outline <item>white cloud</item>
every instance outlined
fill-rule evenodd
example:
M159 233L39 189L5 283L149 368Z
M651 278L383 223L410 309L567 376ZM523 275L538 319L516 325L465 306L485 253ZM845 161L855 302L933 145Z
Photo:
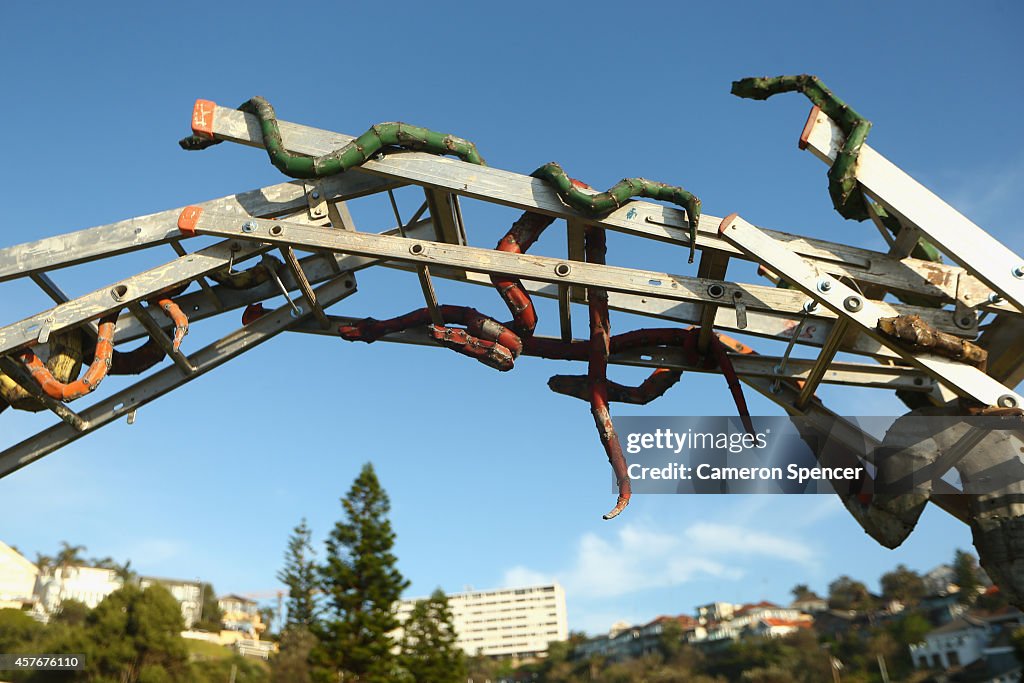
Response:
M814 552L811 547L797 540L740 526L709 523L699 523L687 528L685 535L693 544L701 548L704 553L723 556L733 555L766 557L793 562L810 568L816 565Z
M799 539L744 526L701 522L679 530L663 531L631 524L622 525L611 537L588 532L579 539L570 566L549 575L525 566L517 566L506 571L503 583L507 586L558 580L574 600L607 599L647 590L669 588L703 577L736 581L745 575L741 560L773 559L814 568L818 563L814 550Z

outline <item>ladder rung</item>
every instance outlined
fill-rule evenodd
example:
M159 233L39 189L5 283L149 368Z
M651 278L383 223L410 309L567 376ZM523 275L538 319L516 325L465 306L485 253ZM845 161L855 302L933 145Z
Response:
M570 286L560 284L558 287L558 299L560 330L560 337L563 342L571 342L573 337L572 332L571 315Z
M842 344L848 329L848 321L844 318L839 318L825 342L815 363L810 370L797 398L795 405L799 410L803 411L814 396L816 390Z
M436 296L428 266L424 265L417 265L417 271L426 304L431 316L433 323L438 326L445 326L445 322L442 315Z

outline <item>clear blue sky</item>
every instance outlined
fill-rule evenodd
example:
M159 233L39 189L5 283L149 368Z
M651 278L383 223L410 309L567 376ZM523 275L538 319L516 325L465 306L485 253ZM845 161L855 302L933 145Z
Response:
M0 13L4 143L2 241L5 246L282 181L259 151L226 145L195 155L177 149L197 96L233 106L256 94L267 96L284 119L356 134L383 120L402 120L471 138L493 166L527 173L551 159L598 188L631 174L683 185L703 197L706 212L721 216L736 211L762 226L882 248L873 228L841 220L830 208L823 165L795 147L809 104L796 94L758 103L730 97L730 81L750 75L814 72L874 122L870 143L1021 254L1018 197L1023 171L1020 27L1024 14L1019 3L714 3L614 4L492 3L174 3L5 3ZM400 568L411 581L410 595L554 577L567 585L571 628L601 631L617 619L643 620L710 601L784 600L798 581L821 591L843 572L870 583L899 562L924 571L970 545L969 529L931 508L904 547L888 552L865 535L832 497L727 497L639 496L620 519L605 523L600 516L611 504L608 468L585 404L548 392L545 379L567 367L529 358L504 376L445 350L345 343L337 339L285 336L143 409L134 427L118 422L0 482L0 538L27 553L54 551L62 539L88 546L88 555L130 558L141 573L210 580L220 592L273 591L287 534L305 516L320 539L340 515L339 499L365 461L372 461L391 497ZM412 277L387 272L360 275L361 292L333 311L384 318L421 305ZM666 397L644 409L615 408L618 414L732 414L732 403L721 378L687 376ZM613 235L609 262L687 272L682 251ZM72 294L85 293L159 261L150 255L54 276ZM895 414L902 406L885 392L824 390L829 405L846 414ZM491 247L516 214L465 203L471 243ZM26 285L0 286L0 323L46 308L46 299ZM440 284L441 299L506 315L493 291ZM2 445L14 444L51 420L7 410L0 418ZM390 228L385 202L353 206L361 230ZM562 245L554 228L535 248L555 255ZM747 392L755 414L778 414L780 410ZM545 305L540 331L553 334L558 317ZM208 337L198 327L185 346L196 350ZM612 378L633 382L638 373L617 369ZM636 322L617 318L619 332Z

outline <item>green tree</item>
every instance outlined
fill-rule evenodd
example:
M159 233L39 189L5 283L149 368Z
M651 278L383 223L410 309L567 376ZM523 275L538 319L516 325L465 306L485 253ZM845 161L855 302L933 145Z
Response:
M798 584L791 589L791 593L795 601L814 600L820 597L812 590L811 590L807 584Z
M62 541L60 550L54 559L55 565L65 571L69 566L81 565L87 563L82 554L86 549L85 545L77 545L73 546L66 541Z
M279 654L271 660L271 680L275 683L311 683L310 654L316 644L316 638L304 625L294 624L286 627L282 632L279 645L280 649Z
M116 562L109 556L101 558L92 558L87 561L87 564L92 567L104 569L110 569L115 570L119 567Z
M193 627L200 630L213 632L217 632L221 630L221 624L223 613L219 606L215 589L211 583L203 583L201 588L202 596L202 603L200 617Z
M464 652L456 644L457 636L453 623L453 618L447 597L441 590L437 588L428 599L417 601L403 627L402 652L401 660L403 667L417 683L461 683L466 680L467 668Z
M121 683L156 683L162 681L183 681L188 679L188 654L184 640L180 634L183 629L183 621L178 603L164 587L157 585L150 586L143 590L133 585L127 585L109 595L88 615L82 634L90 649L86 653L86 679L98 681L117 681ZM62 651L74 652L83 650L71 649Z
M924 581L918 573L909 569L901 563L893 570L882 575L880 581L883 597L887 600L897 600L907 605L917 604L926 592Z
M863 583L844 575L829 584L829 598L828 603L830 608L841 610L866 610L872 607L873 601L869 591Z
M266 629L263 633L262 637L265 639L274 640L277 636L272 632L271 627L274 623L276 615L276 610L270 606L262 606L264 607L259 607L257 611L260 617L261 623L265 625Z
M890 632L899 643L906 646L922 642L924 640L924 636L934 628L930 622L922 615L915 613L911 613L891 623L889 627Z
M662 622L662 630L658 638L658 649L665 660L670 660L677 656L682 647L683 641L683 630L678 620L673 619Z
M131 567L131 560L127 559L122 565L115 562L113 568L118 576L122 581L124 583L134 582L138 576L136 572Z
M86 604L78 600L72 599L66 599L61 602L59 609L53 617L53 621L67 624L71 626L81 626L85 624L91 610Z
M0 609L0 653L18 653L28 646L42 635L44 626L25 613L16 609Z
M315 553L311 543L311 531L304 517L299 525L295 527L288 541L284 566L276 577L288 587L287 612L287 626L299 625L308 629L315 623L317 615L317 607L315 596L318 586L318 577Z
M341 674L346 682L375 683L393 680L398 668L397 656L391 651L395 644L390 634L398 625L394 612L395 604L408 584L396 567L397 560L392 551L395 536L387 516L390 509L389 501L371 465L367 462L342 502L345 517L336 523L326 542L326 559L319 572L322 590L325 596L324 615L315 630L320 644L312 653L318 665L316 676L325 681L337 681Z
M195 661L190 664L188 683L225 683L229 681L236 683L266 683L271 680L270 666L263 661L245 657L236 654L228 657Z
M54 566L54 558L50 556L37 552L35 564L41 575L49 575Z
M959 587L958 600L961 604L970 604L974 602L980 585L977 562L974 556L967 552L959 549L955 551L953 563L954 582Z

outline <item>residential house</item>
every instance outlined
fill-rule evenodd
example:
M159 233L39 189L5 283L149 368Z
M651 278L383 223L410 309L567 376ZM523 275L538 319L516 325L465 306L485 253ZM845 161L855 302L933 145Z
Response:
M36 565L23 556L16 550L0 541L0 608L24 609L34 603L34 592L39 572Z
M259 613L258 604L254 601L239 595L231 594L218 599L218 605L222 612L222 626L227 630L245 633L258 640L260 635L266 630L267 625L263 623Z
M803 613L814 614L824 612L829 609L827 600L816 595L812 595L803 599L795 600L790 604L790 608L797 610Z
M64 566L44 569L37 578L36 594L42 611L47 615L51 615L58 610L63 601L71 599L82 602L91 609L96 607L104 598L123 586L124 582L116 570L84 566Z
M698 620L686 615L673 616L660 616L646 624L623 627L620 622L614 625L607 636L592 638L576 646L573 653L574 658L585 658L596 655L603 657L611 661L619 661L639 657L659 651L663 642L663 635L668 624L674 622L680 626L680 640L685 639L687 634L701 628Z
M1010 638L1013 631L1024 623L1024 614L1014 608L1005 608L994 613L978 612L966 612L929 632L921 643L914 644L909 647L912 660L916 669L960 670L984 659L984 662L973 667L978 669L993 668L998 669L1000 677L1006 673L1008 657L1014 655Z
M709 623L725 621L732 618L733 614L740 606L732 603L722 602L715 602L696 607L697 613L697 618L700 624L705 625Z
M813 617L797 609L782 606L766 601L753 604L745 604L733 610L730 618L707 625L707 633L705 639L695 638L690 642L736 640L746 635L755 635L775 637L789 634L803 628L810 628L813 623Z

